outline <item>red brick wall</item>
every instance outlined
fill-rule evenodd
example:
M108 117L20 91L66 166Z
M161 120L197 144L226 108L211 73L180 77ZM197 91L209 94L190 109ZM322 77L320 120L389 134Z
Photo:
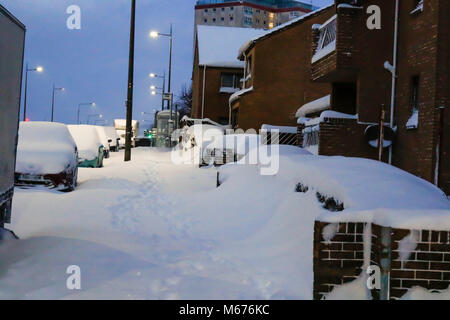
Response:
M362 268L364 263L364 252L363 235L365 223L339 223L338 231L334 237L328 242L325 241L322 234L324 229L329 223L320 222L316 221L314 228L314 291L313 293L314 299L322 299L337 286L353 281L363 272Z
M450 287L450 232L446 231L426 230L412 230L391 228L390 232L391 238L391 262L389 290L391 299L397 299L403 296L410 288L417 286L432 290L444 290ZM329 242L325 242L322 234L324 228L331 224L316 221L314 229L314 299L322 299L337 286L354 280L361 274L364 261L364 240L363 233L366 225L362 223L339 223L338 232ZM380 265L381 257L386 254L381 243L381 225L371 224L371 265ZM417 232L419 241L416 248L405 261L399 261L399 242L412 232ZM379 294L378 290L372 290L373 299L378 299Z
M399 229L392 229L392 255L390 285L391 299L400 298L411 287L418 286L432 290L443 290L448 288L450 284L450 245L449 232L443 231L422 230L418 231L420 241L407 260L403 261L399 261L399 241L410 234L411 230Z
M311 28L313 24L322 23L332 16L333 10L329 9L307 19L300 23L294 24L282 31L274 33L256 43L252 49L247 54L252 56L253 62L252 82L254 90L240 98L239 106L239 127L245 130L252 128L258 129L264 124L296 126L295 112L304 104L331 93L331 86L327 84L316 84L311 81L310 67L311 55Z
M418 1L412 0L400 1L397 85L395 103L394 123L397 127L397 138L393 148L393 165L434 183L437 158L436 149L440 127L439 107L444 106L444 134L440 164L440 186L446 193L450 194L450 118L448 110L450 106L450 36L448 30L450 30L450 1L440 0L424 0L424 9L421 13L410 15ZM393 62L393 56L395 1L372 0L363 2L363 10L342 8L338 9L337 38L337 48L335 52L312 65L312 79L334 83L339 82L357 81L357 111L360 122L369 123L378 122L380 106L385 105L387 111L386 122L390 117L391 75L383 66L385 61ZM407 130L405 126L412 114L411 99L411 77L420 75L419 100L419 125L417 129ZM367 156L367 146L360 141L364 138L352 135L360 149L352 145L347 153L343 152L342 146L323 146L321 154L332 155L355 155L373 158L373 151ZM366 26L366 7L375 4L382 8L382 23L381 30L369 30ZM360 135L363 131L351 126L348 131ZM333 139L329 137L329 143L343 143L339 138ZM339 106L334 104L333 95L331 101L333 110L339 111ZM332 128L342 133L344 129Z
M325 121L320 124L319 143L319 154L331 156L336 155L340 155L352 157L359 157L373 159L378 159L378 150L368 145L364 135L367 125L358 124L356 119L331 119L325 118ZM385 149L385 158L387 155L387 149Z

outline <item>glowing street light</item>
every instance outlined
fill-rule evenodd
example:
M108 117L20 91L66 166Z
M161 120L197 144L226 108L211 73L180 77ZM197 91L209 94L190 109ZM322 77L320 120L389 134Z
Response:
M77 122L77 124L80 124L80 107L83 106L94 106L95 108L96 104L95 102L91 102L89 103L80 103L78 106Z
M26 121L27 117L26 118L27 104L27 97L28 79L28 73L32 71L35 72L41 73L44 71L43 67L39 66L35 68L29 68L27 62L26 67L25 85L24 102L24 110L23 121Z
M158 75L154 73L150 73L149 76L151 78L159 78L163 80L162 92L164 93L165 91L166 80L166 75L165 70L163 76ZM164 100L162 95L161 104L161 110L164 110ZM151 90L155 90L157 88L153 88L156 86L150 86Z
M92 115L88 115L87 124L91 123L90 122L90 119L93 117L99 117L97 118L102 119L103 117L103 115L101 114L90 114Z

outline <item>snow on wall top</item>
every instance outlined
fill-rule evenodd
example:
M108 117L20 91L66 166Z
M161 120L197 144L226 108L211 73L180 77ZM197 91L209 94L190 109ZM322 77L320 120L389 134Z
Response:
M323 97L305 104L301 107L300 107L296 113L296 118L306 117L309 113L310 114L322 111L330 108L330 95L328 95Z
M241 57L245 51L246 52L249 49L252 44L256 42L269 35L279 31L287 27L304 20L311 16L321 12L335 5L333 4L335 3L332 4L324 7L310 12L299 17L291 20L285 23L271 29L264 34L255 37L250 39L242 45L239 49L239 57Z
M443 191L427 181L413 175L395 167L378 161L363 158L284 155L280 150L280 171L277 175L284 175L291 178L293 183L301 183L314 193L318 192L324 196L331 197L344 204L345 211L333 213L324 209L322 216L317 217L319 221L336 222L350 221L355 222L372 222L382 225L402 228L421 229L450 230L450 203Z
M265 34L267 31L259 29L227 27L222 27L198 25L197 28L197 32L199 59L199 65L203 66L237 68L244 68L244 62L237 60L237 54L239 49L242 44L249 39Z
M58 123L42 122L21 122L19 128L19 137L17 155L16 172L30 174L57 174L64 171L67 165L74 161L74 157L76 145L65 124Z

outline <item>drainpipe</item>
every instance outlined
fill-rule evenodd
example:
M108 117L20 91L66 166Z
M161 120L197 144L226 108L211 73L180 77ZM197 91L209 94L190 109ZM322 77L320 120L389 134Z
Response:
M391 72L392 76L391 102L390 113L390 127L393 128L394 126L394 120L395 98L396 88L397 66L397 62L398 40L398 33L399 11L399 0L396 0L395 9L395 20L394 35L393 58L393 66L386 60L384 67ZM392 144L389 148L389 164L392 164L392 159L393 149Z
M202 108L201 117L203 120L204 116L204 112L205 98L205 94L206 78L206 65L204 65L203 76L203 84L202 101Z

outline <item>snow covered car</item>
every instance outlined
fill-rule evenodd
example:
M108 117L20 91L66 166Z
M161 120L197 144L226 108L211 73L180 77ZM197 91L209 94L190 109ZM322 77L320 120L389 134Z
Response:
M15 173L15 184L20 186L41 185L47 186L62 191L73 191L77 184L77 156L78 158L77 146L66 125L58 123L42 122L21 122L19 128L19 136L17 152L17 159Z
M117 132L114 127L103 127L108 140L110 151L111 152L115 152L119 151L119 143L120 139L118 135L117 136Z
M109 142L110 144L110 142L108 138L104 129L104 127L100 126L95 126L96 129L103 146L104 146L104 151L103 149L104 157L105 159L109 158L110 148Z
M88 168L98 168L103 167L104 147L98 134L97 130L95 126L85 125L69 125L68 128L72 136L75 141L78 148L78 166Z

